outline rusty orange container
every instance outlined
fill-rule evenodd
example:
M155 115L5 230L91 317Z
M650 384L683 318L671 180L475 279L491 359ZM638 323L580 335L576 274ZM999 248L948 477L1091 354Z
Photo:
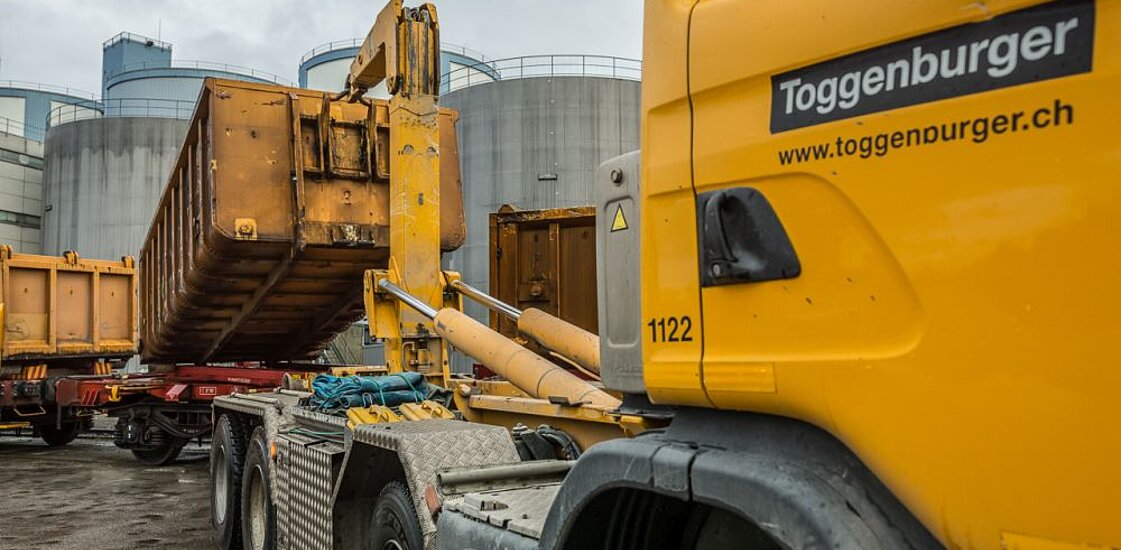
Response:
M12 253L10 246L2 245L0 249L0 289L2 300L0 320L3 324L2 356L4 363L85 357L110 359L127 357L136 353L138 336L136 291L137 273L133 257L125 257L120 261L88 260L70 251L60 257Z
M140 256L142 359L151 363L301 359L311 357L326 346L333 337L362 316L362 271L387 266L389 239L389 119L387 102L346 103L322 92L209 78L204 84L184 144L160 202ZM444 250L459 248L465 237L458 160L455 145L455 111L440 110L442 243Z
M536 308L574 324L594 334L598 332L598 305L596 274L595 215L594 206L535 210L518 210L506 204L498 212L490 214L490 294L520 309ZM492 312L491 327L509 337L517 337L518 331L515 322Z

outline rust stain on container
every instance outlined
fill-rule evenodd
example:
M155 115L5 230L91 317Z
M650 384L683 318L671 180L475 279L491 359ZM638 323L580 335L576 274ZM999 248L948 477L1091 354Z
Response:
M490 294L520 309L536 308L561 318L595 334L598 330L595 239L595 212L593 206L539 210L517 210L508 204L490 216ZM490 323L492 327L510 338L518 335L515 323L492 312Z
M0 289L2 293L3 331L2 357L5 362L14 361L72 357L122 358L136 353L138 339L136 289L137 273L133 257L126 257L119 261L94 260L81 258L71 251L60 257L13 253L10 247L3 244L0 248Z
M376 100L369 104L334 101L324 92L208 78L204 85L186 139L160 202L141 253L141 316L142 358L149 362L184 362L299 359L313 356L363 313L361 297L363 270L386 267L389 249L389 115L387 102ZM458 158L455 148L455 111L441 109L441 244L444 251L459 248L465 237Z

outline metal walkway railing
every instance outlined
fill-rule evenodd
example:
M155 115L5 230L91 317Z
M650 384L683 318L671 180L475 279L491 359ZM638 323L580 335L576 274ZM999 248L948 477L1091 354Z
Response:
M47 128L81 120L100 118L141 117L187 119L192 116L195 104L193 101L135 98L118 98L61 105L51 110L47 117Z
M639 60L619 57L575 54L577 55L546 55L526 56L488 61L455 68L441 76L441 87L445 92L452 91L474 85L496 81L538 77L575 76L598 77L641 81L642 62Z

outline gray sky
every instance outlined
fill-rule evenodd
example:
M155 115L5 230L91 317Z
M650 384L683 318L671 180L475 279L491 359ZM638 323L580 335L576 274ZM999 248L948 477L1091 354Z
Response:
M122 30L155 37L159 29L163 40L174 44L173 59L213 61L241 65L271 72L295 82L299 58L312 47L325 42L365 36L384 0L0 0L0 80L13 79L75 87L99 94L100 85L101 43ZM544 53L586 53L641 58L642 1L634 0L437 0L443 40L473 48L493 59Z

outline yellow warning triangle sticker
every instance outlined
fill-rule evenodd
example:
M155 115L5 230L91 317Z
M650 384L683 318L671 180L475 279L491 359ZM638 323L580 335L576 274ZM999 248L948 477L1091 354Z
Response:
M616 214L615 212L611 228L611 232L619 231L628 229L628 225L623 212L621 204L617 206Z

